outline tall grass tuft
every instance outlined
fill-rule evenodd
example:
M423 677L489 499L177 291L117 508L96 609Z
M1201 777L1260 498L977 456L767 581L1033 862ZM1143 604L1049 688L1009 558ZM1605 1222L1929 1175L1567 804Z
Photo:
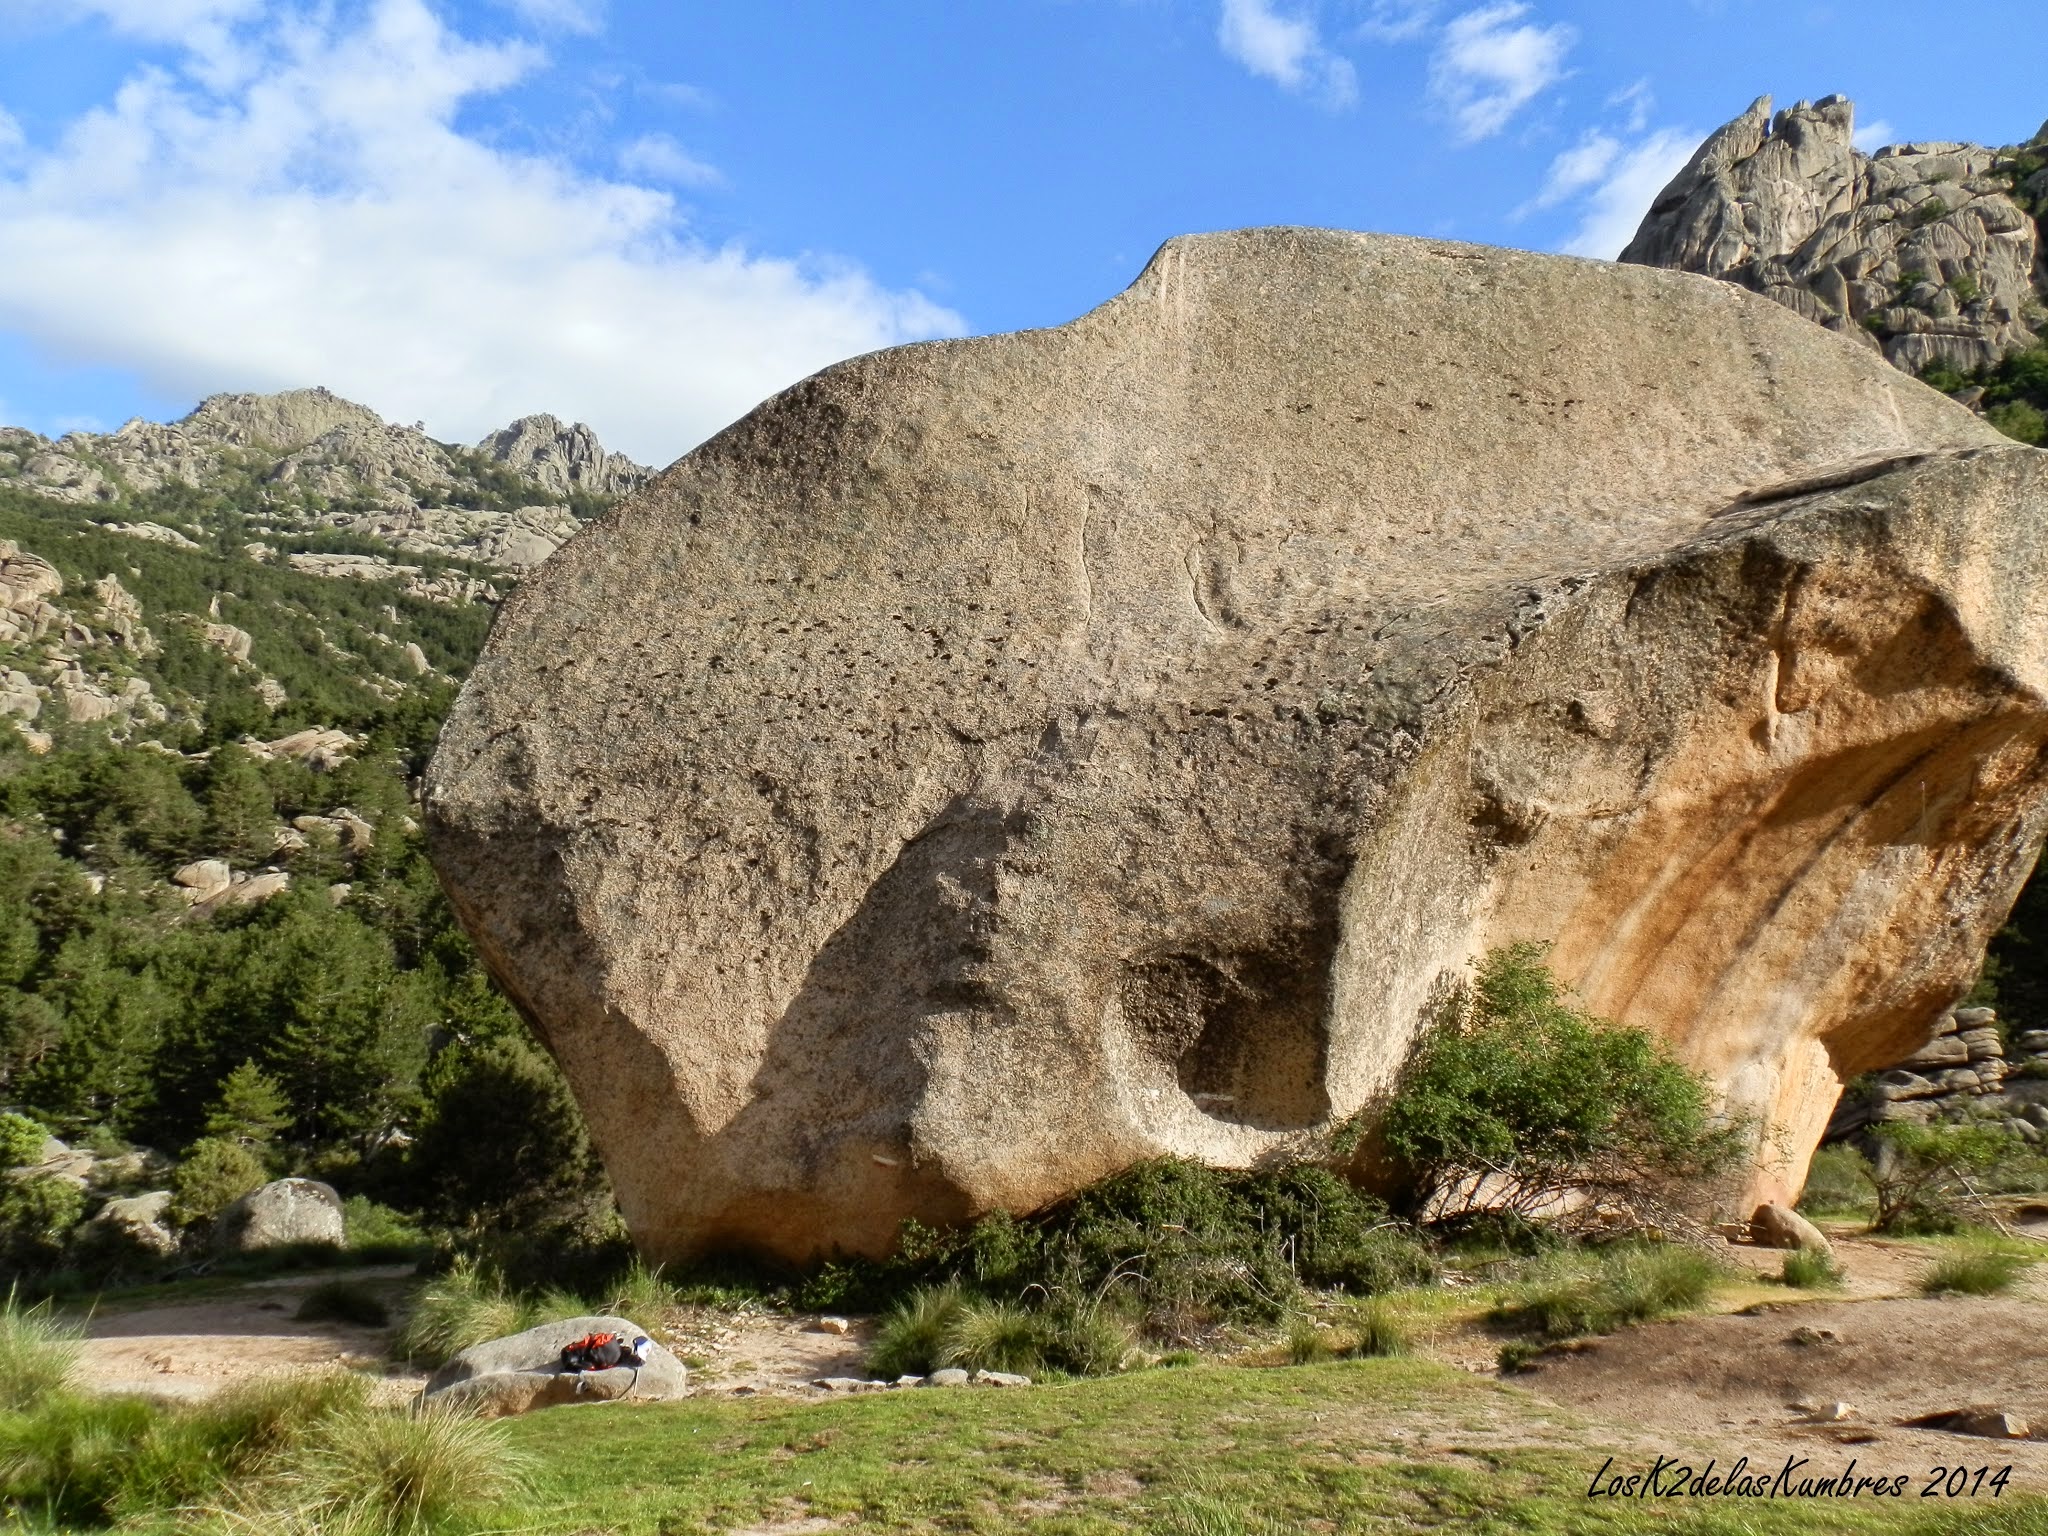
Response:
M485 1273L471 1258L458 1258L448 1271L422 1285L393 1342L397 1353L409 1361L428 1366L439 1365L473 1345L522 1331L535 1323L535 1306L507 1293L498 1277Z
M1920 1290L1927 1296L1952 1295L1990 1296L2007 1291L2033 1261L2032 1257L1986 1245L1964 1243L1953 1246L1934 1264L1920 1282Z
M1620 1327L1698 1308L1710 1297L1714 1285L1725 1271L1703 1252L1675 1246L1609 1248L1590 1262L1568 1251L1537 1260L1533 1274L1491 1313L1491 1320L1546 1339L1561 1339L1612 1332Z
M1839 1289L1844 1283L1844 1273L1832 1255L1818 1249L1801 1249L1786 1253L1780 1277L1785 1285L1803 1289Z
M950 1318L943 1337L941 1353L945 1364L972 1370L1023 1373L1043 1373L1046 1329L1042 1320L1014 1303L997 1300L973 1299L961 1302Z
M214 1514L232 1529L303 1536L419 1536L476 1526L489 1509L523 1489L528 1463L507 1446L497 1426L471 1417L434 1411L413 1415L357 1410L330 1420L317 1440L294 1449L266 1475L246 1483Z
M1304 1316L1298 1316L1290 1320L1285 1340L1288 1359L1291 1364L1301 1365L1318 1363L1332 1359L1334 1352L1327 1330L1316 1326L1313 1320Z
M1384 1302L1376 1299L1362 1302L1352 1312L1354 1340L1347 1353L1357 1358L1380 1358L1404 1356L1412 1351L1411 1332L1398 1314Z
M0 1310L0 1411L16 1412L33 1408L38 1403L61 1390L82 1350L82 1330L56 1317L47 1301L29 1305L21 1304L17 1291L11 1288Z
M877 1376L892 1377L904 1374L926 1374L946 1364L949 1329L966 1302L959 1287L948 1285L918 1289L898 1303L883 1319L870 1352L869 1370Z
M230 1387L203 1404L187 1409L169 1410L136 1446L124 1477L119 1504L123 1513L133 1514L190 1505L214 1496L233 1480L251 1476L319 1436L329 1422L365 1407L370 1383L360 1375L337 1369L258 1379Z

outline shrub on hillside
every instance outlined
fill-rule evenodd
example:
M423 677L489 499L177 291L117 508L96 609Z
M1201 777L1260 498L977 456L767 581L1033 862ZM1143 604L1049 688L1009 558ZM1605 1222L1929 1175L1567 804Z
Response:
M0 1171L32 1165L39 1161L47 1134L39 1123L18 1113L0 1113Z
M1488 954L1468 995L1437 1022L1415 1051L1379 1124L1384 1145L1403 1164L1416 1208L1447 1214L1461 1209L1478 1187L1487 1206L1528 1218L1568 1209L1582 1199L1609 1209L1631 1210L1650 1222L1735 1162L1746 1146L1746 1127L1719 1119L1706 1079L1677 1062L1664 1045L1640 1029L1619 1027L1577 1008L1545 963L1542 945L1518 944Z

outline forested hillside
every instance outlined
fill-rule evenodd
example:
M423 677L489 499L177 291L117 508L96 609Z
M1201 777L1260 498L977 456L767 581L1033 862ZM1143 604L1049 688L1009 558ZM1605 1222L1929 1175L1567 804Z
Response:
M57 499L30 479L0 480L0 1096L62 1137L105 1149L133 1143L176 1157L221 1136L223 1105L262 1101L260 1133L227 1137L270 1173L301 1170L453 1225L532 1215L596 1186L596 1170L554 1071L487 978L451 916L424 856L412 797L439 724L519 567L411 547L305 518L305 501L244 450L193 479L120 485L118 499ZM608 496L552 487L465 450L450 451L471 472L438 496L481 523L513 524L522 507L578 518L602 509ZM15 1263L60 1260L57 1233L24 1247L16 1233Z

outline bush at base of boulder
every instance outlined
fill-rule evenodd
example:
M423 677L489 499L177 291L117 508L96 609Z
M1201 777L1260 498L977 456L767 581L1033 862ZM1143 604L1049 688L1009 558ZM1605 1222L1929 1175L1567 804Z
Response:
M346 1231L342 1200L330 1186L313 1180L290 1178L274 1181L234 1202L220 1217L216 1241L223 1252L240 1253L287 1246L328 1244L338 1249L346 1244Z
M507 1416L561 1404L631 1399L657 1401L683 1397L687 1390L687 1369L668 1349L650 1342L645 1348L643 1365L572 1373L562 1368L562 1348L589 1333L613 1332L631 1340L646 1335L647 1330L622 1317L581 1316L544 1324L520 1333L478 1344L455 1356L429 1379L421 1395L420 1405L462 1409L485 1416Z
M230 1205L264 1185L265 1169L255 1154L235 1141L205 1137L192 1145L172 1176L171 1220L184 1227L213 1220Z

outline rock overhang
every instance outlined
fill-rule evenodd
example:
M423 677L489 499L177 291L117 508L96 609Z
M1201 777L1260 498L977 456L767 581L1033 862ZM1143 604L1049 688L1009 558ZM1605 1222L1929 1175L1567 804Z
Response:
M444 883L495 972L565 1065L642 1244L665 1255L732 1241L787 1254L886 1247L901 1220L1030 1208L1142 1156L1171 1152L1238 1164L1300 1148L1386 1087L1445 979L1493 942L1540 937L1595 1007L1661 1032L1793 1146L1759 1188L1796 1179L1813 1104L1878 1041L1907 1036L1956 993L2039 841L2039 533L2043 459L1797 315L1703 278L1421 240L1268 229L1170 241L1130 290L1064 328L874 353L801 383L696 451L557 555L508 602L430 770L428 830ZM1938 784L1918 831L1889 824L1919 762Z

